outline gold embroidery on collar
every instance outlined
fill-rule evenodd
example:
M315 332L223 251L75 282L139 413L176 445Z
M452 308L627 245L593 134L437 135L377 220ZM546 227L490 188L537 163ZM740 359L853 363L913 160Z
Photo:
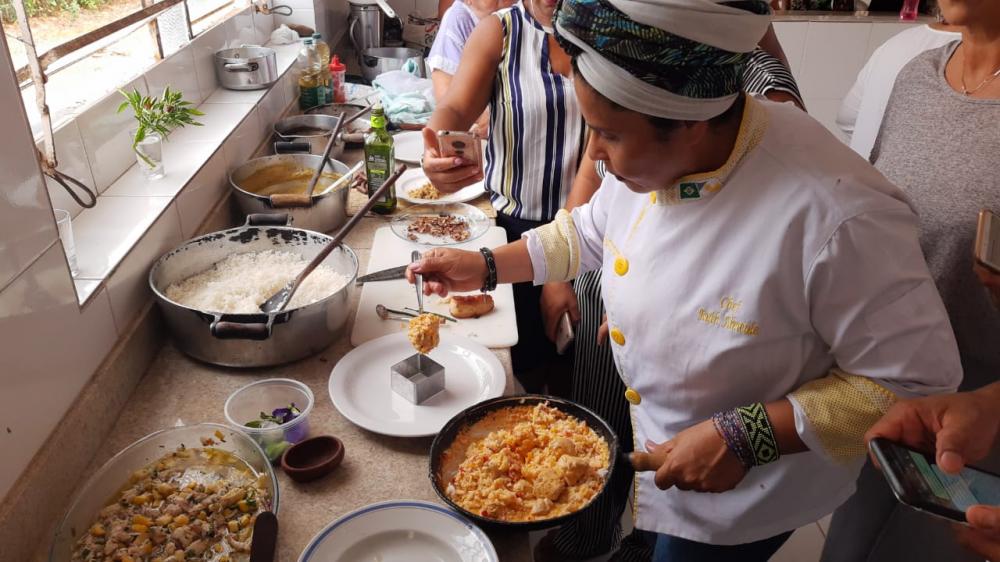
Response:
M657 191L656 201L657 205L673 205L681 202L698 200L707 195L712 195L722 190L728 177L745 156L757 146L762 138L767 127L768 115L761 105L752 96L747 96L739 131L732 151L724 165L716 170L688 175L679 179L669 188Z

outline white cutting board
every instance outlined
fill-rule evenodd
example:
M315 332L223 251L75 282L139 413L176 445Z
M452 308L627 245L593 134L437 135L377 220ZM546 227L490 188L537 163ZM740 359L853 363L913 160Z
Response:
M417 308L415 288L405 280L364 283L351 337L352 345L357 346L376 338L406 330L407 322L392 320L381 320L375 313L376 304L381 304L393 309L402 310L406 307ZM513 295L511 285L503 284L492 293L496 309L486 315L473 319L460 319L456 322L445 322L441 330L467 337L487 347L494 348L512 347L518 340ZM367 273L371 273L408 263L413 249L425 251L427 247L400 239L386 226L376 232L372 246ZM481 237L468 243L451 246L458 249L477 250L482 247L496 248L506 243L506 235L504 229L493 226ZM425 297L425 307L427 311L450 315L448 304L441 302L440 296Z

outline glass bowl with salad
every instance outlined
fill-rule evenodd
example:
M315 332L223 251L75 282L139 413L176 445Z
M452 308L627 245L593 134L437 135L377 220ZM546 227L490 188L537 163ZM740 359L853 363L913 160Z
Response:
M277 463L283 454L289 447L306 439L309 435L309 422L308 417L314 404L314 395L306 385L296 380L284 378L276 378L258 381L247 385L233 392L226 401L224 408L225 417L230 424L238 428L258 443L271 463Z

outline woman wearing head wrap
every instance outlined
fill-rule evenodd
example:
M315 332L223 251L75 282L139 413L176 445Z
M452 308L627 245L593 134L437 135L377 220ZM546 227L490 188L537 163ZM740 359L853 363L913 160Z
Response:
M918 245L915 215L899 191L860 157L793 105L766 102L741 93L741 69L769 23L769 9L763 0L724 4L706 0L563 0L555 30L575 62L574 89L592 134L587 153L596 161L604 161L610 174L591 201L493 252L429 251L409 272L423 274L425 290L439 294L490 287L497 282L566 280L603 266L602 285L616 367L626 389L634 431L636 482L635 527L657 533L656 559L687 562L766 561L794 529L825 516L850 495L864 450L863 433L898 397L954 390L962 375L951 327Z

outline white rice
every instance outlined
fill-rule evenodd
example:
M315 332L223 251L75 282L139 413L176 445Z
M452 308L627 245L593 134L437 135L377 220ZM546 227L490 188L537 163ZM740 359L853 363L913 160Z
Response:
M260 305L292 279L306 266L307 260L295 253L271 250L230 255L207 270L167 287L165 291L167 298L182 305L205 311L225 313L260 313ZM295 293L286 309L299 308L325 298L345 286L350 279L326 265L320 265L305 280Z

